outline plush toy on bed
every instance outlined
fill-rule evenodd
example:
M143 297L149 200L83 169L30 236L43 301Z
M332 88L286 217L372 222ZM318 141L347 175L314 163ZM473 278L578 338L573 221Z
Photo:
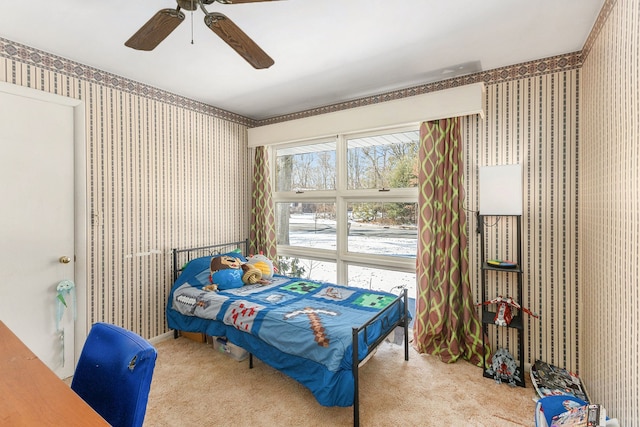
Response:
M244 284L265 284L268 282L265 280L263 280L263 276L261 270L250 264L246 263L241 266L243 273L242 280Z
M210 266L210 280L211 284L203 287L204 290L209 291L225 290L230 289L239 288L246 284L266 283L262 279L262 274L260 270L252 265L245 263L247 261L233 253L213 257Z
M247 264L252 265L260 270L262 274L262 278L267 280L272 278L274 274L275 268L273 262L261 253L256 255L252 255L248 257Z

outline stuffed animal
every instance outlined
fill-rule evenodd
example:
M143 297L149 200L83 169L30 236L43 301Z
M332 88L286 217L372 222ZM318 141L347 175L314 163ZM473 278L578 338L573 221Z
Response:
M260 269L251 264L245 263L242 259L231 254L217 256L212 258L210 266L210 278L211 284L204 286L203 289L207 291L215 291L239 288L246 284L265 284L269 282L264 280Z
M244 273L242 277L243 284L253 284L260 283L264 284L265 283L262 279L262 274L261 270L248 263L244 263L241 267Z
M262 272L262 279L271 279L274 274L275 268L272 261L262 254L253 255L248 257L247 264L252 265L257 268Z
M210 266L210 270L211 274L210 278L211 284L203 288L206 290L222 290L238 288L244 285L242 278L243 274L242 265L242 259L228 254L217 256L212 258Z

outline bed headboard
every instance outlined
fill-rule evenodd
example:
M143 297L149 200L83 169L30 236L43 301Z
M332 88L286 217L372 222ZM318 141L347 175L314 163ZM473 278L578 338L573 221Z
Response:
M243 255L247 256L249 249L249 239L232 242L198 247L181 249L172 249L173 265L173 281L177 280L178 277L183 266L189 261L195 258L206 256L212 256L231 252L240 249Z

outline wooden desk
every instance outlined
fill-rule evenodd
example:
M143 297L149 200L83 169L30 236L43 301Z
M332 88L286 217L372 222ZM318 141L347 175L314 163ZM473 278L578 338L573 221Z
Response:
M20 339L0 320L0 425L15 426L108 426L109 424L60 379L20 341Z

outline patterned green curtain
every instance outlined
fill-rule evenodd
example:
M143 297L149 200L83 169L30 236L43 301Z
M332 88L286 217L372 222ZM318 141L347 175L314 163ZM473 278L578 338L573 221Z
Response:
M249 244L249 249L251 254L256 254L261 253L270 259L275 262L277 254L275 227L275 222L274 207L272 201L272 195L268 157L268 150L264 147L257 147L255 154L255 162L253 178L251 221Z
M417 280L416 318L414 324L414 345L419 352L437 355L443 362L452 363L461 357L478 366L482 366L482 329L472 297L468 271L468 239L464 206L464 183L459 123L459 117L422 123L420 128L419 169L419 216L418 220L419 234L417 261ZM488 357L490 352L488 345L485 349Z

